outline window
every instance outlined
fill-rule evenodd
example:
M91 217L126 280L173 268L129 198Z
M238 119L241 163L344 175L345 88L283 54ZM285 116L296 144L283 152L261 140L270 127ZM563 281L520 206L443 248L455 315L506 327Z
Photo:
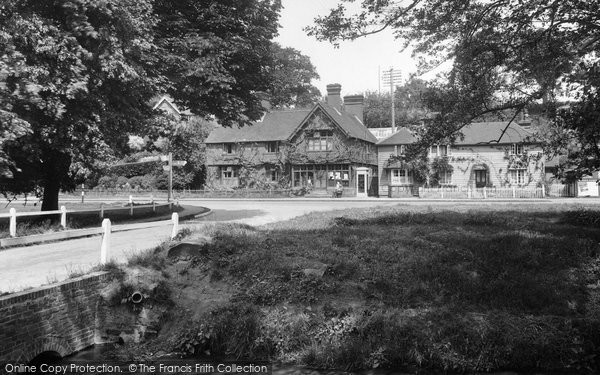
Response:
M396 153L398 156L403 155L405 154L406 150L406 145L398 145L396 149Z
M226 154L233 154L235 149L234 144L232 143L227 143L223 144L223 152Z
M517 143L511 145L511 154L514 155L519 155L523 154L523 145L519 143Z
M510 174L511 184L514 184L521 185L525 184L525 170L523 169L512 169L514 170L510 170Z
M451 182L452 172L444 170L445 171L441 171L439 175L439 184L442 185L447 185L451 184Z
M279 151L278 142L267 142L267 152L270 153L276 153Z
M332 150L332 143L333 135L332 131L315 131L312 135L308 140L308 151L328 151Z
M237 167L227 166L229 167L221 167L221 177L224 179L228 179L237 178L238 176L238 172Z
M278 181L278 175L277 170L269 166L267 166L265 170L265 174L268 181L274 182Z
M430 157L446 156L450 154L450 146L448 145L434 145L430 147Z
M396 185L411 184L412 182L412 172L411 170L401 169L392 169L391 174L392 172L391 185Z
M438 146L439 152L439 156L447 156L449 153L449 146L445 145L440 145L442 146Z
M437 145L435 145L430 147L430 154L431 156L436 157L438 156L438 149Z

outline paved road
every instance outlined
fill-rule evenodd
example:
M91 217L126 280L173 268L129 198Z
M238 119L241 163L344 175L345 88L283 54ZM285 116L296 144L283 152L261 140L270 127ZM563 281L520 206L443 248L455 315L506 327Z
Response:
M0 251L0 293L17 291L27 287L37 286L64 279L71 273L85 271L99 263L100 236L91 237ZM403 200L397 201L384 199L348 200L319 200L315 199L297 200L216 200L184 200L179 203L208 207L214 210L212 214L203 218L200 222L230 221L258 225L284 220L316 211L326 211L339 209L396 205L417 206L430 205L454 207L458 205L471 206L492 205L499 204L491 201L463 201L459 202L443 201ZM169 237L171 226L112 233L111 257L120 262L124 262L131 255L156 246ZM600 200L546 200L536 202L541 205L573 204L598 205ZM502 205L522 205L525 201L511 201ZM202 223L189 224L197 227Z

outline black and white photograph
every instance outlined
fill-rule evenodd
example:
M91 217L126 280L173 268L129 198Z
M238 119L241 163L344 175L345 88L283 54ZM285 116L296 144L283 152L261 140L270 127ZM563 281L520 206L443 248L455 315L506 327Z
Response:
M0 0L0 375L34 374L437 375L600 375L600 0Z

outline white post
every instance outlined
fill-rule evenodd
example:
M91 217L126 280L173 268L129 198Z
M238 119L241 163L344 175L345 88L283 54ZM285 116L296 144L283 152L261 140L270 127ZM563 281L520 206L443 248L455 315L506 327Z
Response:
M109 257L110 253L110 246L111 228L111 224L110 219L104 219L102 223L103 233L101 246L101 250L100 263L105 265L110 259Z
M512 197L515 198L516 198L516 190L514 186L512 186Z
M444 196L444 193L443 188L440 188L441 197L443 200Z
M153 212L156 212L156 203L153 199L152 201L153 208Z
M467 188L467 193L468 199L471 199L472 197L472 193L471 188L469 185Z
M542 184L542 197L543 199L546 195L545 186L546 185Z
M178 213L174 212L173 214L172 212L172 218L173 226L171 235L171 239L173 239L177 236L179 229Z
M129 197L130 212L130 216L133 216L133 199L131 194Z
M9 212L11 216L10 215L9 232L11 237L16 237L16 212L15 208L10 208Z
M100 210L100 218L104 218L104 203L101 203Z
M66 229L66 219L67 211L65 206L64 205L60 207L61 213L61 215L60 224L63 229Z
M488 198L487 197L487 189L488 188L484 187L483 190L484 199Z
M132 205L133 203L133 199L132 195L129 195L129 204Z

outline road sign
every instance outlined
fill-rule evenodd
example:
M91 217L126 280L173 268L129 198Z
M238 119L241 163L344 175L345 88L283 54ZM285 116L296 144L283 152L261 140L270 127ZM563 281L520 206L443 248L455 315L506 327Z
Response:
M172 163L173 166L181 167L186 165L187 163L187 161L179 160L173 160Z
M148 157L143 157L138 161L143 162L150 162L159 161L161 160L160 156L146 156Z

